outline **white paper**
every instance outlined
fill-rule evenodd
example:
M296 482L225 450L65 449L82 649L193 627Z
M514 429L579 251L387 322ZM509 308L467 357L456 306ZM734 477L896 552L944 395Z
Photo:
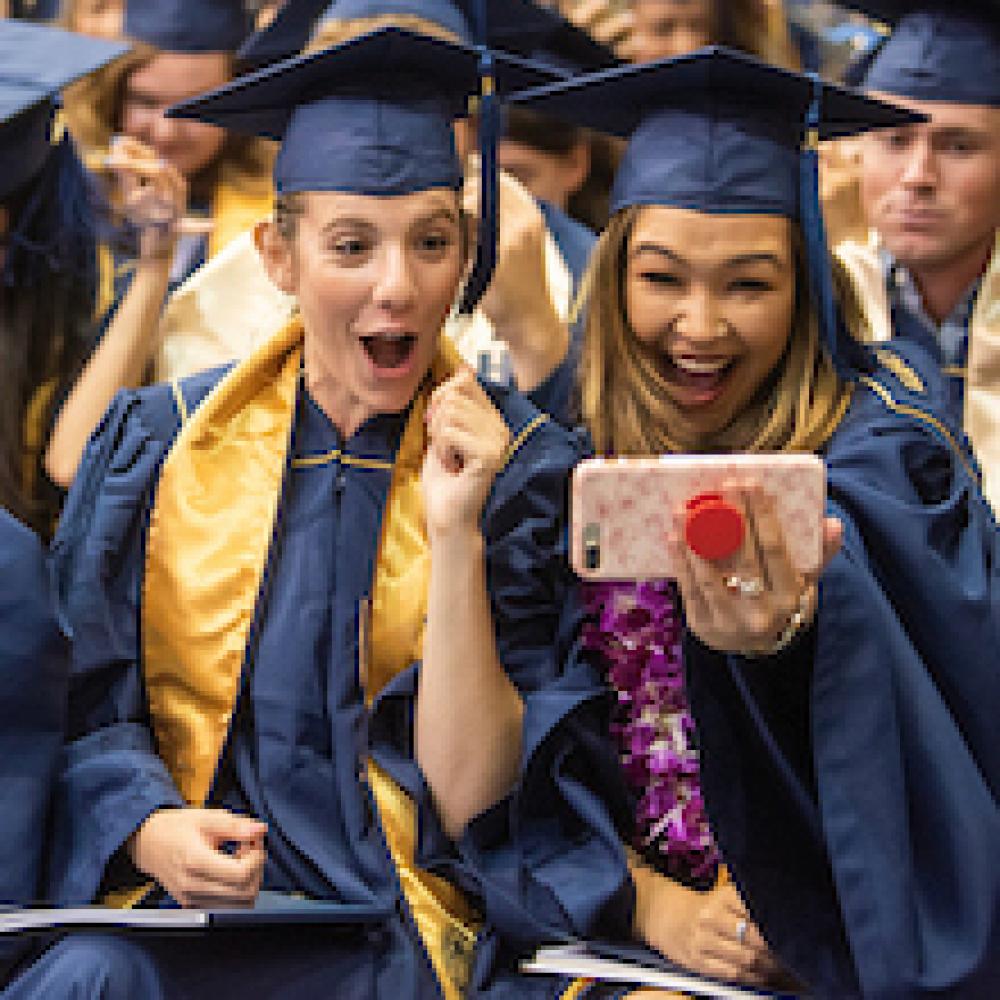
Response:
M25 908L0 912L0 933L14 933L77 926L97 926L175 929L195 929L207 927L209 923L209 912L204 910L186 909L121 909L98 906L87 906L72 908Z
M584 944L540 948L534 957L521 965L522 972L551 974L663 988L687 993L694 996L716 998L720 1000L766 1000L774 995L714 982L705 978L607 959L588 952Z

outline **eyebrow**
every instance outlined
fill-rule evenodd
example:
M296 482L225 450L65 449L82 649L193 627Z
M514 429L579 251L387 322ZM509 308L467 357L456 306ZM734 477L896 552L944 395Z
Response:
M321 228L324 233L342 227L350 227L370 229L378 228L376 224L369 220L353 216L345 216L332 219ZM440 218L456 223L458 222L458 216L456 212L448 208L441 206L414 220L414 225L424 225L435 221Z
M733 267L759 263L766 263L778 268L782 267L784 263L783 259L777 254L770 252L756 252L752 253L741 254L728 258L722 266ZM689 261L666 246L652 243L640 243L630 255L634 258L644 253L653 253L667 258L679 264L689 266Z

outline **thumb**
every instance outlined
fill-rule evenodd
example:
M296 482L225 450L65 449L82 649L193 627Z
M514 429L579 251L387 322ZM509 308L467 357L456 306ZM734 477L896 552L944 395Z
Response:
M237 841L241 842L261 840L267 832L267 825L252 817L244 816L220 809L202 811L201 829L204 835L214 841Z
M824 569L841 549L843 541L843 524L838 518L828 517L824 519L823 532L823 544L822 565Z

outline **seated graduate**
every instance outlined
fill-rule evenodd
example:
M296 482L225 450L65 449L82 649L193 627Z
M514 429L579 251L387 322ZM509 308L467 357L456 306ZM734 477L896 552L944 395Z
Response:
M555 209L541 208L523 187L502 172L499 176L499 235L496 270L488 294L472 314L452 313L445 329L469 364L479 368L484 353L497 376L509 367L519 386L528 390L565 354L569 338L566 326L574 291L595 238ZM305 51L317 51L381 27L394 26L469 45L474 37L502 51L513 43L534 49L539 39L547 46L593 60L613 58L552 15L527 0L490 0L485 31L474 32L469 0L342 0L335 4L313 0L287 0L272 25L251 38L239 53L242 61L258 66ZM156 375L165 380L246 356L277 321L286 316L294 303L266 280L255 240L245 233L171 295L161 325L163 344ZM474 216L480 215L480 197L476 183L466 183L464 209ZM464 159L470 147L464 121L456 122L458 148ZM524 18L536 28L530 33L521 24ZM551 69L552 80L566 73ZM470 181L478 172L470 161Z
M586 126L632 135L614 190L614 216L594 253L580 382L581 412L599 453L620 456L689 452L810 451L826 459L829 493L825 565L817 580L798 575L787 557L785 531L766 495L749 492L743 501L753 541L722 569L685 550L679 524L669 541L679 581L600 588L592 597L601 619L590 640L609 656L611 677L621 694L624 762L640 798L636 837L637 931L671 958L726 978L766 982L781 964L821 997L983 996L1000 973L1000 900L997 711L1000 707L998 533L960 433L935 411L946 395L936 367L918 345L898 344L874 353L851 334L838 312L818 201L815 139L916 120L912 113L729 53L710 49L675 61L607 72L524 95L523 104ZM664 875L711 887L720 854L736 883L692 893ZM841 286L843 315L857 320L846 281Z
M55 943L4 995L62 997L103 983L107 995L213 997L245 988L256 996L351 997L555 996L562 982L503 974L514 953L547 936L580 935L628 924L632 898L623 851L599 794L618 779L618 761L606 739L607 694L592 663L577 653L581 621L564 550L566 482L582 443L511 390L486 393L439 333L465 267L459 168L450 123L479 82L477 50L387 28L332 50L280 63L177 110L283 139L275 170L278 205L265 242L269 273L300 304L297 316L240 366L119 396L89 447L54 546L62 606L74 643L68 742L57 807L51 881L57 902L115 905L252 906L261 890L299 894L345 908L341 929L177 939L82 936ZM495 55L498 88L537 82L540 75Z
M63 744L68 676L68 659L65 641L56 621L43 547L37 535L0 507L0 803L0 907L31 905L42 897L47 826L53 787ZM0 987L31 945L28 941L0 939Z
M1000 350L1000 5L967 0L920 0L916 3L860 2L852 5L896 24L892 34L870 60L861 85L876 96L883 94L928 116L929 120L859 142L862 203L871 228L866 237L844 240L836 249L858 286L871 339L882 341L896 335L921 341L947 374L957 421L963 423L981 467L985 491L995 510L1000 510L1000 389L997 378Z
M227 137L224 131L201 123L178 123L163 117L170 104L222 84L232 78L235 50L246 36L247 19L241 0L128 0L123 33L134 45L127 56L69 89L64 100L70 130L83 149L85 162L112 179L107 196L126 224L124 238L115 240L106 260L110 274L106 329L82 374L80 389L69 401L47 461L51 476L64 488L70 485L86 443L117 390L142 386L161 351L161 314L166 296L204 262L270 211L273 195L270 182L271 144L248 137Z
M59 412L94 343L100 295L99 236L101 215L97 198L57 109L60 88L125 52L125 46L83 38L35 24L0 20L0 50L5 68L2 89L3 110L0 125L0 359L0 504L47 539L53 530L63 496L47 473L47 451Z

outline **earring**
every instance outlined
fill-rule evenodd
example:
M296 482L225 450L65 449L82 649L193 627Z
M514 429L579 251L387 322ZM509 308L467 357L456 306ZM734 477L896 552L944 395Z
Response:
M728 323L724 320L717 321L715 331L717 336L723 336L727 334L729 330Z

